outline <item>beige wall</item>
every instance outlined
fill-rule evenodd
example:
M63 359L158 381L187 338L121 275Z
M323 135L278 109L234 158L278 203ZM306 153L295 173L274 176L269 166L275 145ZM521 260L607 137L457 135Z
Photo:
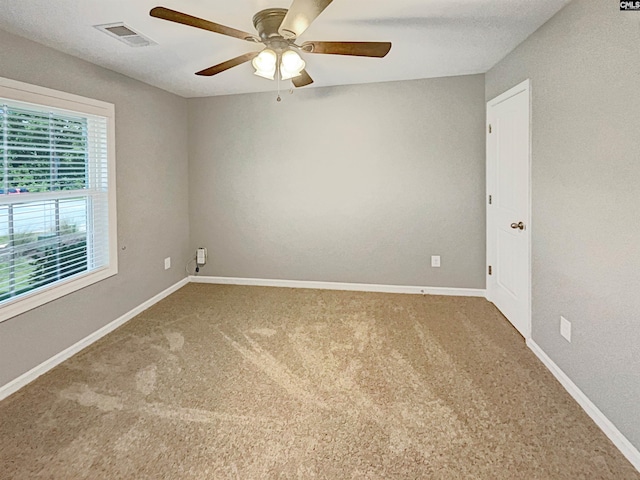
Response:
M14 318L0 323L0 386L5 384L184 278L184 265L187 261L188 233L187 101L176 96L13 35L0 31L0 76L114 103L116 111L117 190L119 253L119 274L106 280ZM164 258L172 256L173 267L165 272L163 264Z
M486 76L486 98L490 99L526 78L532 81L532 150L533 212L532 227L533 261L533 338L635 446L640 449L640 229L639 215L640 189L640 13L619 11L619 2L614 0L575 0L490 71ZM559 316L564 314L573 324L573 340L570 345L559 334Z
M189 101L191 247L206 246L209 251L209 264L200 273L219 276L450 287L484 288L485 234L484 75L303 90L283 94L283 101L277 104L274 93L195 99ZM430 255L442 256L442 267L436 270L430 266Z

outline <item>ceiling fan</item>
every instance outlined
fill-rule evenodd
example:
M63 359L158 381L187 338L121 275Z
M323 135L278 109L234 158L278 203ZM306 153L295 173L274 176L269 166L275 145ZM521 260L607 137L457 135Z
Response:
M295 41L325 9L334 0L294 0L289 9L273 8L260 11L252 19L258 35L245 32L160 6L153 8L150 12L151 16L173 22L202 29L256 43L262 43L265 47L261 52L250 52L197 72L196 75L212 76L252 60L256 75L271 79L291 80L296 87L303 87L314 82L305 69L306 64L297 52L383 58L391 50L391 42L356 42L308 41L298 46Z

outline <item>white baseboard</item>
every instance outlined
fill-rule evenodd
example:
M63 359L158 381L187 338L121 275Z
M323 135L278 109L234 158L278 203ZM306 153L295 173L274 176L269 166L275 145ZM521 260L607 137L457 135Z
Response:
M629 461L640 473L640 452L617 428L580 389L546 353L532 339L528 339L526 344L536 355L575 400Z
M40 376L87 347L163 299L189 283L189 279L185 278L180 281L108 324L84 338L72 346L57 354L6 384L0 387L0 400L4 399Z
M311 289L351 291L408 294L418 294L452 296L485 297L485 289L454 288L407 286L329 282L266 279L226 277L202 276L191 276L190 281L194 283L259 286Z

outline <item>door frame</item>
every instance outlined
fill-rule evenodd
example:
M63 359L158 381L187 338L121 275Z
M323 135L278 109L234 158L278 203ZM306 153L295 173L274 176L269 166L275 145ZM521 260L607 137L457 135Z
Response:
M487 102L486 107L486 190L485 200L487 204L486 215L486 260L487 267L485 271L486 279L486 297L488 301L493 302L493 293L492 288L495 283L495 276L489 275L488 266L494 264L496 246L489 241L489 235L491 227L491 211L489 207L489 195L491 195L489 180L494 172L490 169L489 134L489 109L522 92L527 92L529 103L529 141L528 164L528 219L527 228L529 236L528 261L528 274L526 279L528 298L525 338L526 342L532 338L532 246L533 242L532 191L532 106L531 79L527 79Z

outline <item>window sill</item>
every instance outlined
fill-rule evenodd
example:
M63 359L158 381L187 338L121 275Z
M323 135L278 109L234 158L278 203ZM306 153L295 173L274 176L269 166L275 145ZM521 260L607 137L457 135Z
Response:
M0 309L0 322L8 320L21 314L96 283L117 274L117 266L111 266L99 269L58 282L54 285L42 287L42 288L21 296L12 301L8 301Z

